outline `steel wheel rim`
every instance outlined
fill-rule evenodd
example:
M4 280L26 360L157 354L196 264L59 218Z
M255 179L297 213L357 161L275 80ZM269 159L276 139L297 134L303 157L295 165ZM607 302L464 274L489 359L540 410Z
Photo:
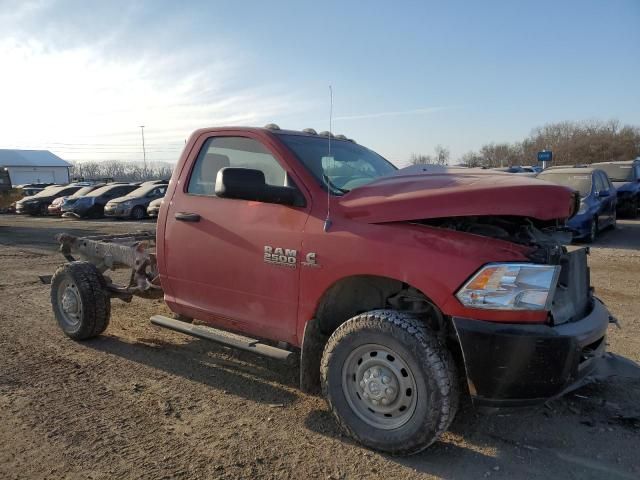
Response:
M60 284L57 292L59 308L63 322L69 327L74 328L78 326L81 321L83 308L80 293L74 282L66 281Z
M378 344L365 344L357 348L349 354L343 366L342 373L342 388L348 404L356 415L368 425L379 429L390 430L399 428L408 422L415 412L417 401L417 390L415 378L407 363L395 352L389 348Z

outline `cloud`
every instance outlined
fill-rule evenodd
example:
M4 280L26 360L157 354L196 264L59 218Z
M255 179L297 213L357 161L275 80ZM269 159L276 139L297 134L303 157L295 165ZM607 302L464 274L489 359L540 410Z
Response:
M343 116L336 116L334 120L353 120L368 119L406 115L418 115L429 114L457 108L458 107L444 106L439 107L432 107L408 110L400 111L392 111L363 114Z
M78 159L138 158L139 125L144 125L149 144L157 147L158 159L173 159L191 131L204 126L238 124L256 125L295 111L294 104L304 109L304 103L295 98L295 94L279 92L276 87L236 87L233 80L242 73L242 66L231 62L209 62L205 67L168 55L148 55L137 60L105 59L91 46L52 51L37 41L25 43L11 39L0 42L0 56L3 60L3 73L0 77L0 103L3 113L0 117L0 147L48 148L71 160ZM113 148L90 148L93 142Z
M140 125L145 125L145 135L152 160L175 160L189 134L197 128L220 125L262 125L282 116L299 114L311 105L303 95L282 85L259 81L251 71L251 58L235 45L231 49L219 38L193 45L180 38L185 31L175 25L190 26L187 17L174 16L171 30L163 22L147 23L144 29L139 28L139 19L150 14L135 3L124 2L118 7L99 6L78 8L72 2L0 0L0 57L2 61L0 80L0 148L38 148L49 149L69 160L136 159L140 157Z

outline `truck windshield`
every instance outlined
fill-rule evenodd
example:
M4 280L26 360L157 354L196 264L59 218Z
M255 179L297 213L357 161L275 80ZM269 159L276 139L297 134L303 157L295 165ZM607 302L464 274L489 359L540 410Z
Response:
M371 150L349 141L332 138L329 151L329 138L321 136L308 136L288 134L280 134L279 137L293 152L318 181L322 186L328 186L332 193L339 195L346 193L352 189L369 183L378 178L389 175L398 169L381 156Z
M612 181L622 182L626 182L633 181L633 170L631 164L609 164L605 165L597 165L598 168L606 172Z
M581 197L585 197L590 194L592 187L592 175L588 173L586 174L554 173L543 173L537 176L538 178L546 181L569 187L579 192Z

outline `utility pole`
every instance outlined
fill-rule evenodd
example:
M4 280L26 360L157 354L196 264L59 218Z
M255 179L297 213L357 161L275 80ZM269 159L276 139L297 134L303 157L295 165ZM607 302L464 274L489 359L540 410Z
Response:
M141 128L142 142L143 155L144 167L144 175L146 181L147 173L146 152L145 146L144 133L144 124L139 127Z

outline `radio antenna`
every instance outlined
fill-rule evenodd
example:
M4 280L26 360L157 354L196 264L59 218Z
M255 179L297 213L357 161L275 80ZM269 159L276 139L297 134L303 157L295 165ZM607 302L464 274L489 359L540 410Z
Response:
M331 200L330 189L331 191L329 175L325 172L324 176L327 189L327 215L324 224L323 228L325 233L327 233L332 223L330 216L330 206ZM329 84L330 100L329 125L328 148L328 158L331 158L331 148L332 126L333 95L332 86ZM332 166L333 168L333 161Z

